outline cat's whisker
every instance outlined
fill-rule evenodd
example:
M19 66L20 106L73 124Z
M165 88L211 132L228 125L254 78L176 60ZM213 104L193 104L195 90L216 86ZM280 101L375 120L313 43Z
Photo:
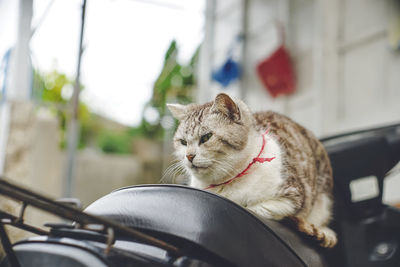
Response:
M173 173L172 174L173 179L172 177L172 179L175 184L176 180L177 175L181 174L188 175L189 175L189 174L186 167L184 166L182 162L180 162L178 167L176 168L175 169Z
M167 168L166 168L164 172L163 177L163 179L165 175L169 174L170 171L179 165L179 162L176 162L172 164Z
M212 161L213 160L207 159L196 159L196 163L203 163L210 164Z
M181 161L177 160L176 162L172 164L165 170L163 175L161 179L160 178L159 183L164 183L167 177L175 177L173 176L183 168Z
M221 170L224 173L229 177L234 175L235 171L235 169L231 166L230 165L220 161L214 160L215 164L216 162L217 169Z
M222 161L214 159L212 159L210 160L218 164L226 166L232 169L235 169L231 163L227 161Z
M226 174L227 177L231 176L231 173L227 170L219 166L217 169L221 171Z
M190 175L186 172L188 171L184 168L183 168L175 174L172 179L172 181L175 185L177 183L176 179L178 179L176 178L180 176L176 174L180 174L183 175L187 177Z
M184 175L188 176L189 174L187 170L183 164L181 163L178 167L174 169L174 173L170 176L172 176L172 182L175 183L176 183L176 179L178 174Z
M215 163L216 163L217 166L224 169L224 172L229 176L231 176L237 172L235 168L228 162L225 162L214 159L211 160Z

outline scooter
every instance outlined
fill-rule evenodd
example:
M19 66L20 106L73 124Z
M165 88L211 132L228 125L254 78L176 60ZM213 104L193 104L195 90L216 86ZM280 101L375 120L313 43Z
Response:
M400 160L400 124L344 134L321 139L330 157L334 171L335 191L334 219L331 226L338 234L338 245L332 249L321 249L315 241L300 234L285 223L261 219L229 200L209 192L179 185L146 185L121 188L97 200L82 211L65 203L53 200L17 185L5 179L0 179L0 194L23 204L18 217L0 209L0 236L6 256L0 261L0 267L13 266L170 266L336 266L352 267L400 266L400 209L382 204L383 182L385 177ZM48 223L40 229L24 222L24 214L27 206L33 206L62 218L64 223ZM12 244L3 225L16 227L38 235Z

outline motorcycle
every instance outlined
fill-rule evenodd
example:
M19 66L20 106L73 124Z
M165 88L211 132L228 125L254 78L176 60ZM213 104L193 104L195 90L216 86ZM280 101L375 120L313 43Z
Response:
M174 266L308 266L383 267L400 265L400 210L382 203L384 179L400 160L400 124L348 133L321 139L327 150L333 166L335 187L334 219L331 227L337 232L339 242L334 249L321 249L314 241L300 234L285 223L261 219L229 200L206 191L178 185L148 185L134 186L118 189L92 203L84 211L48 198L17 185L5 179L0 179L0 194L23 203L18 217L0 209L0 236L6 256L0 262L0 267L17 266ZM48 223L40 229L24 222L24 214L27 206L33 206L62 218L65 223ZM37 235L12 244L3 225L16 227Z

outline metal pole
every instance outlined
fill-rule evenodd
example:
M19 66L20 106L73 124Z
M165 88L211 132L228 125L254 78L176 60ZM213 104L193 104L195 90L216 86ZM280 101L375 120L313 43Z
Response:
M179 248L162 240L156 238L140 231L120 224L112 220L82 212L75 208L56 202L49 198L26 189L11 183L0 176L0 194L22 202L25 205L34 207L65 219L76 222L76 226L80 226L78 228L96 231L90 226L103 226L98 231L104 232L110 228L119 236L128 238L132 238L163 249L175 256L182 256L182 253ZM10 224L18 227L18 224L14 223ZM5 214L9 218L14 216Z
M31 89L32 67L30 59L30 51L29 47L31 32L31 25L33 13L33 0L19 0L16 4L18 7L18 21L16 41L14 46L4 56L3 62L0 62L0 65L4 64L4 72L0 75L4 75L5 80L4 81L3 88L0 89L3 93L3 99L0 100L0 174L4 174L5 170L6 153L10 131L10 127L12 112L12 101L29 101L31 94Z
M16 255L14 251L13 250L12 245L10 241L4 226L2 222L0 222L0 240L2 244L4 251L5 251L8 258L9 263L14 267L20 267L20 265Z
M248 31L249 9L249 0L245 0L241 3L243 3L242 8L242 30L241 34L243 39L242 40L241 63L242 67L242 71L240 83L239 96L240 98L245 100L248 97L245 92L245 88L247 88L248 84L248 78L246 72L244 68L248 60L248 53L247 49L248 39Z
M83 50L83 42L84 30L86 7L86 0L83 0L81 22L80 34L79 49L78 59L74 89L71 101L71 117L68 125L67 154L67 158L65 174L63 186L64 196L67 197L71 197L73 193L74 183L75 156L78 143L79 139L79 105L80 83L80 77L81 61Z
M10 60L9 73L6 83L8 99L12 101L14 100L19 101L28 101L31 97L32 66L30 58L30 50L29 46L31 38L31 25L33 13L33 0L19 0L18 3L19 7L17 37L16 43L11 54Z
M5 171L5 167L6 153L10 126L11 110L10 104L6 101L2 102L1 100L0 102L0 175L3 175Z

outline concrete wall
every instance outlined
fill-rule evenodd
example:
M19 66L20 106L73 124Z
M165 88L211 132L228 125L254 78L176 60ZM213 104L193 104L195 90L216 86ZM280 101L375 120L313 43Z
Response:
M61 191L61 187L57 175L57 167L61 162L58 160L57 139L58 134L54 135L55 131L54 122L49 121L47 117L42 114L36 114L35 109L33 104L27 101L10 102L10 123L4 168L4 176L19 184L36 191L54 197L58 197ZM44 221L53 221L54 218L44 213L36 213L33 209L28 207L25 218L29 222L40 227ZM0 203L0 207L14 212L14 215L18 215L19 205L13 201L7 201L3 198ZM25 232L20 231L10 227L10 233L14 241L27 236ZM47 130L42 132L43 128Z
M390 16L393 16L395 0L382 1L368 0L230 0L226 1L208 0L206 12L206 33L200 59L198 101L203 102L211 100L217 92L224 91L244 99L253 111L265 110L269 109L286 114L311 130L319 136L324 136L351 130L391 123L400 121L400 57L400 53L389 48L388 33ZM277 24L283 26L285 34L284 43L290 52L297 78L297 90L293 95L274 99L268 94L256 75L256 65L273 52L282 41ZM211 71L220 66L226 58L226 52L235 37L241 33L245 33L245 40L234 56L242 63L244 69L241 81L235 83L227 88L223 88L211 80ZM400 201L400 177L389 179L385 199L392 201Z
M90 151L83 151L78 153L77 162L75 196L82 201L83 206L86 206L95 200L109 193L113 190L123 187L147 182L142 177L141 161L137 157L122 155L124 156L95 153Z
M59 138L60 134L57 120L54 115L43 109L39 109L29 102L11 102L11 109L10 128L7 146L4 175L9 179L32 190L55 199L62 196L62 180L65 161L65 152L59 149ZM147 153L147 158L130 155L112 155L85 150L78 152L75 188L74 197L79 198L85 207L98 198L118 188L143 183L155 183L159 180L160 162L158 158L154 160L149 159L151 153ZM59 219L28 207L25 219L36 226L42 226L44 222L55 222ZM0 196L0 208L10 211L17 215L19 205ZM14 241L26 237L27 235L10 227L10 232Z

